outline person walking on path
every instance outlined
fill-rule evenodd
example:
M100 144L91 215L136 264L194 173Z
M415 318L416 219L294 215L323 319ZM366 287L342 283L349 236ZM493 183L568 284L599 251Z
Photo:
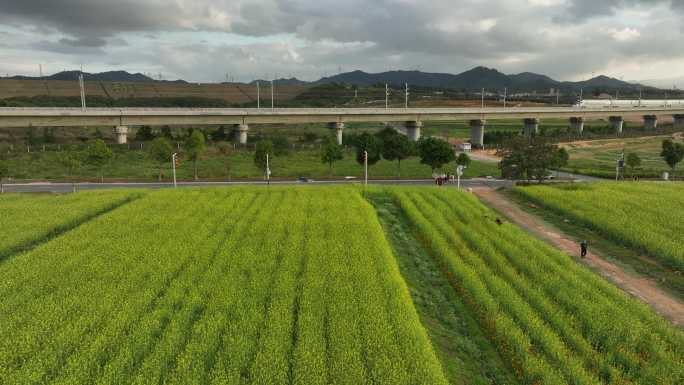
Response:
M588 242L586 240L582 240L580 244L581 253L581 257L584 258L586 257L587 253L588 246Z

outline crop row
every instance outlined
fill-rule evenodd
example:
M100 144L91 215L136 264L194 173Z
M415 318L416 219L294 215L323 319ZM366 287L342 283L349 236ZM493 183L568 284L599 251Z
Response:
M150 383L188 384L309 383L370 384L446 384L442 371L414 309L406 287L372 208L352 189L246 189L158 191L90 221L40 247L0 265L0 317L0 377L2 384L89 383L107 384Z
M583 186L573 186L557 187L537 186L518 188L514 190L528 199L584 225L615 241L637 249L642 252L657 259L665 265L675 270L684 272L684 250L681 246L681 236L684 232L684 212L680 209L684 203L684 188L678 185L663 183L602 183Z
M58 234L128 201L137 198L142 193L126 191L98 191L57 196L47 195L30 195L8 194L0 195L0 228L2 232L0 239L0 260L53 236Z
M394 195L426 246L438 260L453 284L477 316L483 328L523 382L529 384L678 384L684 382L684 335L644 305L632 299L598 276L576 263L566 255L531 237L518 228L509 224L497 225L493 219L495 215L471 196L451 191L416 189L394 189Z

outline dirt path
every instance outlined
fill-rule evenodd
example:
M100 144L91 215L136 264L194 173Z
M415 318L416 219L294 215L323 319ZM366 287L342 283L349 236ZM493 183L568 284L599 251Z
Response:
M590 252L586 258L581 261L598 271L605 277L609 279L624 290L648 304L656 311L680 327L684 327L684 304L661 290L651 279L637 277L629 274L620 267ZM501 194L490 188L476 188L472 190L483 202L507 216L509 220L549 242L561 250L573 256L578 256L579 247L577 241L551 228L538 218L520 209L517 205Z

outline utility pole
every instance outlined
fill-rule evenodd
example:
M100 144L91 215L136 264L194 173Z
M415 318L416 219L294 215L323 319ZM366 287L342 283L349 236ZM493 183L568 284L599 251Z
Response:
M559 103L560 91L558 88L556 91L556 104L558 107Z
M482 88L481 93L481 107L483 110L485 106L484 101L484 92L485 92L484 88Z
M385 85L385 109L388 109L388 104L389 92L389 88L387 82Z
M507 103L507 87L505 87L504 91L503 106L505 110Z
M257 96L257 108L260 109L260 85L259 81L256 82Z
M408 107L409 90L408 83L405 83L405 109L409 108Z
M460 189L460 179L464 172L465 166L461 165L458 165L456 170L457 178L457 189L461 190Z
M79 75L79 81L80 93L82 105L82 110L84 110L85 112L86 107L85 94L84 85L84 81L83 74L82 71Z
M267 151L266 156L266 173L267 185L270 185L270 175L271 173L269 165L269 155Z
M620 172L623 168L624 170L625 159L624 161L625 157L624 150L623 150L622 154L618 156L617 160L616 161L616 179L614 180L618 181L620 174Z
M583 87L581 87L580 90L580 95L579 100L580 104L582 103L583 99Z
M364 185L365 187L368 183L368 152L366 151L364 151Z
M39 70L40 78L42 79L43 77L42 64L39 64Z
M273 111L274 107L274 82L272 79L271 84L271 108Z
M173 180L173 184L174 188L177 188L176 171L176 169L177 153L173 153L172 156L172 164Z

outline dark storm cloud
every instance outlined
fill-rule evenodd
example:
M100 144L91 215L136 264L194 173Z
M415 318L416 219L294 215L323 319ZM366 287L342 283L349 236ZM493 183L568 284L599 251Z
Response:
M52 28L73 37L70 41L62 42L67 45L77 45L82 42L84 47L92 47L92 43L106 44L103 38L122 32L176 27L178 23L178 17L181 13L175 2L166 2L143 0L139 1L133 0L32 0L28 1L6 0L0 0L0 22L5 23L19 27L30 26L43 29Z
M597 17L612 16L616 14L619 10L634 7L647 7L665 4L669 4L673 10L684 10L684 1L680 0L569 0L563 12L553 19L560 22L570 21L577 22Z
M623 62L639 58L643 61L681 59L682 53L675 49L684 31L678 21L684 13L684 0L488 0L173 0L0 0L0 31L7 25L15 34L0 52L1 57L11 45L17 57L30 57L38 53L57 53L77 64L87 54L89 62L99 55L102 63L138 63L142 66L173 72L189 79L206 76L203 80L221 80L227 72L246 78L281 71L311 78L337 71L338 67L376 71L391 69L416 69L457 72L475 65L495 67L507 72L533 70L559 77L575 76L603 68L616 61ZM632 9L648 15L636 21L629 16ZM17 49L31 52L17 54Z

